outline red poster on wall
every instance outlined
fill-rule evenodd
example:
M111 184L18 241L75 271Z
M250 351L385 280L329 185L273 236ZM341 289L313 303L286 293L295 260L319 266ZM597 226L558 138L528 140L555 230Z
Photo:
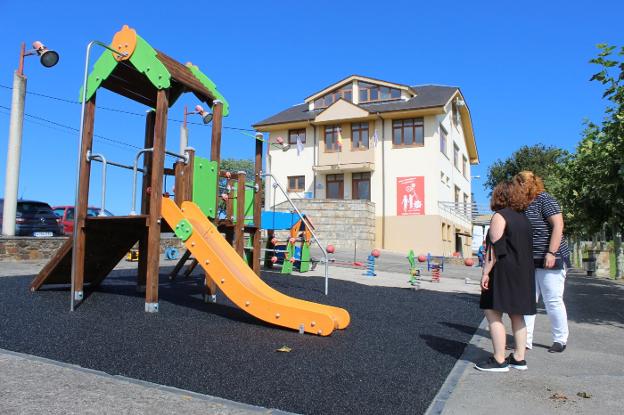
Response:
M420 215L425 215L425 209L424 176L413 176L409 177L397 177L397 216Z

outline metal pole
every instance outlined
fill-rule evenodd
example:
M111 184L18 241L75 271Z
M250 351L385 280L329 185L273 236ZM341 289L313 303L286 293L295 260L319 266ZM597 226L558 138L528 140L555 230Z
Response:
M188 145L188 138L187 117L188 113L187 110L187 106L185 106L184 109L184 121L181 126L180 131L180 154L184 154Z
M132 200L132 206L131 210L130 215L136 215L136 198L137 180L138 162L141 155L147 152L153 151L153 148L143 149L138 151L134 161L133 170L133 177Z
M102 172L102 182L101 209L97 216L106 216L105 211L106 186L106 181L107 161L104 155L100 154L93 154L89 151L87 154L87 160L89 161L98 159L97 160L101 161L103 165Z
M82 141L83 136L87 91L88 69L91 47L96 44L105 48L119 55L125 56L126 54L114 50L104 43L99 41L92 41L87 45L86 52L82 93L81 114L79 131L78 150L77 164L74 208L76 211L79 197L79 181L80 173ZM72 265L71 274L71 290L70 311L74 311L75 307L75 300L74 296L75 290L75 269ZM76 243L78 235L78 226L74 226L73 233L72 260L72 264L74 264L76 259Z
M15 236L16 218L21 152L25 100L26 84L26 77L15 71L14 76L9 131L4 197L3 218L2 233L7 236Z
M272 187L278 187L297 214L301 219L308 227L313 238L321 250L324 256L325 260L325 269L324 273L325 285L325 295L328 295L328 264L329 260L327 252L320 242L318 238L309 223L301 213L295 205L284 189L274 176L270 173L266 173L261 176L267 177L271 177L273 181ZM275 203L273 207L275 209Z

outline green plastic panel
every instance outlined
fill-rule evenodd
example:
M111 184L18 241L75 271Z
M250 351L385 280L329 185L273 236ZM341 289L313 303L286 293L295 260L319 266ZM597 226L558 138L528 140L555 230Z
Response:
M135 50L130 58L130 61L136 69L145 75L156 88L161 89L165 89L170 87L171 75L167 69L157 57L157 52L144 39L137 35L137 44Z
M185 241L189 239L193 232L193 228L191 224L188 220L184 219L183 219L178 222L175 227L174 232L177 237L183 241Z
M301 252L301 256L299 268L299 271L303 273L303 272L307 272L310 270L311 264L310 246L309 243L304 241L302 245Z
M223 117L228 116L229 112L229 104L223 96L217 89L216 85L213 81L200 71L199 67L193 64L187 63L186 65L197 79L208 89L215 99L217 99L223 103Z
M105 50L95 63L92 70L87 79L87 100L89 100L100 86L103 81L110 75L117 65L118 63L113 56L112 52ZM81 86L79 94L79 101L82 102L83 91Z
M193 202L198 205L204 214L210 218L215 218L216 212L216 203L218 178L217 174L218 168L217 162L204 158L196 156L194 160L193 185Z
M289 259L293 257L295 249L294 250L294 245L289 242L288 243L285 255L284 254L284 259L282 265L281 273L284 274L288 274L292 273L293 269L293 263L291 263Z
M244 195L244 206L245 225L253 225L254 201L255 189L246 187ZM237 212L237 199L233 199L233 212ZM237 194L237 184L239 183L234 183L233 188L233 194ZM247 185L253 186L253 183L247 183Z

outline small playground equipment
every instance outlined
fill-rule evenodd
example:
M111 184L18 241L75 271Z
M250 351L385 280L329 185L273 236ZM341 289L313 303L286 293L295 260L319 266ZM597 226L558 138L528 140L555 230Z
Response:
M439 268L439 270L443 271L444 269L444 263L445 257L443 256L432 256L429 252L426 257L427 265L427 269L428 271L432 271L435 267Z
M442 266L438 264L434 264L433 266L432 264L432 282L440 283L441 274L441 270Z
M416 257L413 250L410 250L407 257L409 264L410 270L409 268L410 278L407 282L413 286L418 285L418 281L420 276L421 271L416 265Z
M210 79L191 63L184 65L153 48L132 29L125 25L114 37L111 46L95 41L88 44L85 67L85 76L80 96L82 103L76 211L74 233L43 268L30 285L31 292L49 284L70 284L71 302L70 310L74 311L76 303L83 301L85 284L92 290L98 286L135 244L139 243L137 289L145 292L145 312L158 312L160 233L173 231L188 250L181 256L188 259L192 255L205 272L205 294L214 298L218 289L241 309L266 322L302 332L325 336L330 335L333 330L346 328L350 321L349 313L343 309L296 299L277 292L260 279L261 225L262 137L255 137L255 170L251 188L247 185L245 172L223 172L219 170L222 120L229 112L227 102ZM145 147L137 152L133 166L107 160L104 155L93 153L96 93L99 88L104 88L154 109L146 115ZM178 153L166 150L166 134L169 109L184 92L191 92L212 110L211 158L196 157L193 149L184 144ZM97 161L109 165L134 171L132 210L129 216L107 216L87 217L90 175L92 163ZM226 205L224 218L219 215L219 205L224 199L219 191L219 180L224 176L232 187L231 205ZM163 194L163 175L175 176L175 201ZM88 75L89 55L94 44L106 48ZM165 155L178 159L170 169L165 167ZM137 192L137 172L142 172L142 185ZM140 210L136 213L135 204L138 192L141 200ZM106 187L103 173L102 198L103 203ZM143 168L138 168L138 160L143 155ZM245 249L246 234L252 245ZM327 271L325 287L327 292Z
M295 269L302 273L307 272L315 265L312 261L310 250L310 244L312 237L311 230L314 229L311 221L308 216L304 214L303 218L299 218L292 226L288 227L288 223L292 221L295 217L292 213L284 212L267 211L263 213L263 217L267 217L267 221L263 221L263 228L267 230L267 240L265 250L264 264L265 268L271 269L275 265L281 265L281 273L285 274L289 274ZM275 236L275 230L285 230L289 230L289 238L285 241L279 241Z
M370 254L367 258L366 272L362 275L366 276L373 277L377 275L375 272L375 261L380 255L380 251L377 249L373 249Z

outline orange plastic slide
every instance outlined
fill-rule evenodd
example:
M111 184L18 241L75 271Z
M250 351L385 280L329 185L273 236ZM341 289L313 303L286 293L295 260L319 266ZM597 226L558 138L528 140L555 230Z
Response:
M341 308L319 304L287 296L275 290L261 280L229 244L195 204L191 202L183 202L181 210L172 199L164 198L162 206L162 216L181 239L220 290L236 305L250 314L268 323L323 336L330 335L334 329L342 329L348 326L350 319L349 313Z

